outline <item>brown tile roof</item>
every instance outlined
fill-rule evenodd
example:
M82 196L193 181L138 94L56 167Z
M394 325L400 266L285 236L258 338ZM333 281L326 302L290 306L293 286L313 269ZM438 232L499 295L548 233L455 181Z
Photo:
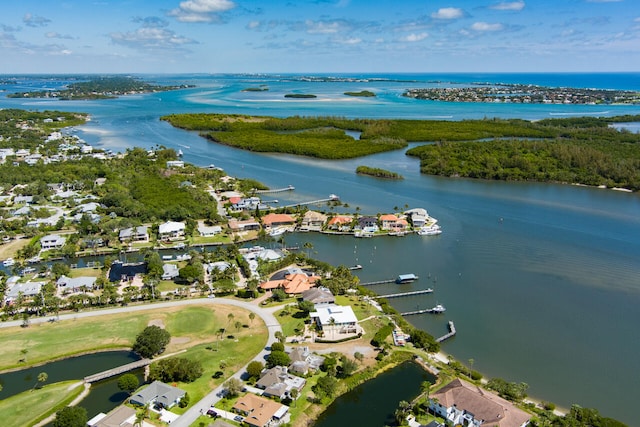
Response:
M314 276L308 276L304 274L289 274L283 279L263 282L260 287L267 290L272 289L281 288L288 294L300 294L303 292L308 290L314 286L316 281L320 277Z
M279 410L282 405L274 401L260 397L250 393L249 393L239 399L233 407L233 409L246 414L245 421L250 424L262 427L268 423L271 419Z
M494 394L480 388L468 382L457 379L451 382L436 392L430 395L430 399L438 399L439 403L448 408L454 405L460 410L465 410L473 414L476 420L484 420L483 427L519 427L531 416L506 400Z
M279 214L271 213L262 217L262 221L265 226L269 226L273 224L281 224L294 223L295 219L291 215L285 214Z

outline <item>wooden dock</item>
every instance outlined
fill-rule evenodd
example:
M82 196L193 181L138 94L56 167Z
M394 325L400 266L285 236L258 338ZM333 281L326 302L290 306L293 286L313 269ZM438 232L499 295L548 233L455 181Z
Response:
M444 313L445 309L444 308L440 306L436 306L436 307L425 309L416 310L407 312L400 313L402 317L403 316L416 315L429 313L432 314L440 314Z
M448 327L450 332L436 339L435 341L439 343L452 337L456 334L456 330L453 321L449 321L448 323Z
M383 284L391 283L395 283L396 279L386 279L384 280L376 281L360 283L361 286L369 286Z
M152 363L152 359L143 359L130 363L95 374L84 377L84 383L92 383L121 374L122 373L147 366Z
M387 298L392 298L401 297L431 293L433 292L433 289L429 288L427 289L422 290L407 292L398 293L383 295L379 295L371 298L374 298L372 299Z
M295 190L295 188L292 184L288 186L283 188L266 190L254 190L253 192L256 194L261 194L276 193Z
M280 206L283 208L290 208L307 205L326 203L333 201L339 201L340 199L339 197L333 194L328 197L329 198L315 200L306 202L302 202L288 205L284 206Z

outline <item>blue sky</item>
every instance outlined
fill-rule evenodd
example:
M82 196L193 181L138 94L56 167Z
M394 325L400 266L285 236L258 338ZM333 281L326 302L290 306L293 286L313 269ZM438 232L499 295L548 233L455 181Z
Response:
M453 0L449 1L427 0L289 0L8 0L3 2L0 17L0 73L170 73L183 72L206 73L244 72L250 73L297 72L307 73L390 72L453 72L640 71L640 0Z

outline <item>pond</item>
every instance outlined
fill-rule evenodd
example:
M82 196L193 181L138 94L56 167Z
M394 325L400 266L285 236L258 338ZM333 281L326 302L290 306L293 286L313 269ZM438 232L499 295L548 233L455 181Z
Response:
M407 362L381 374L375 378L362 384L351 391L341 396L324 411L313 426L318 427L350 427L356 425L375 427L382 427L388 425L395 425L394 413L400 401L410 401L420 393L421 385L425 380L434 384L436 380L435 376L425 371L418 365L412 362Z

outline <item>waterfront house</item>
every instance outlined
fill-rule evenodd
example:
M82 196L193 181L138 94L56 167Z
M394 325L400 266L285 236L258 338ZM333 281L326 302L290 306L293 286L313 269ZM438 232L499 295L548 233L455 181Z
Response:
M60 249L64 246L66 242L66 238L61 236L57 234L53 234L42 237L40 240L42 250L56 249Z
M309 276L304 273L298 273L294 274L287 274L283 279L277 280L270 280L260 284L260 288L265 290L282 289L289 295L296 295L301 294L315 286L315 282L320 278L317 276Z
M331 332L333 335L336 331L341 334L352 333L358 333L357 322L357 318L350 306L328 305L316 307L316 312L310 313L310 317L323 332Z
M382 214L379 219L381 224L381 229L384 230L390 230L395 229L396 224L399 219L396 215L392 214Z
M97 279L96 277L83 276L75 278L71 278L64 275L57 280L56 284L59 289L64 293L68 292L73 293L82 291L83 292L90 291L94 289Z
M321 231L323 226L327 220L327 215L314 211L306 211L302 219L300 227L300 231Z
M166 408L170 408L176 404L185 396L186 392L183 390L169 385L159 381L154 381L148 386L139 391L130 398L130 403L136 405L143 406L149 404L152 406L157 405Z
M288 413L289 407L268 399L249 393L239 398L232 409L245 417L244 422L252 427L263 427L271 425L277 425Z
M178 239L185 236L185 224L182 222L178 222L170 221L159 225L159 229L158 232L160 240L169 240Z
M285 214L279 214L271 213L262 217L262 223L264 224L265 228L269 229L280 226L290 226L295 224L295 219L291 215Z
M166 163L166 167L169 168L183 168L184 166L184 161L173 160L171 161L167 161Z
M336 215L328 220L327 225L329 229L334 231L345 232L351 230L351 223L353 222L353 218L349 216L340 215Z
M129 241L134 242L149 242L148 228L145 226L138 226L124 229L119 231L119 240L124 243Z
M166 263L164 264L163 265L163 272L162 277L161 275L162 280L173 280L174 278L179 276L179 270L176 264Z
M408 210L403 213L406 215L408 215L414 228L420 228L424 226L429 218L429 216L426 210L422 208L413 208L415 209Z
M292 398L291 392L294 388L300 392L306 383L306 379L289 374L287 367L280 366L276 366L270 369L266 369L262 371L260 379L256 382L255 386L260 389L264 390L263 396L268 397L276 397L280 399Z
M260 224L254 218L250 218L246 220L242 220L230 219L228 225L231 230L235 232L239 232L255 230L260 230Z
M289 354L292 363L289 367L289 371L301 375L306 375L311 371L316 372L323 363L325 358L322 356L312 354L307 346L300 346L294 348Z
M432 411L454 425L462 425L472 427L526 427L531 416L506 400L475 385L460 379L455 379L436 392L431 393L429 400Z
M198 222L198 227L197 229L200 236L205 237L212 237L222 232L222 227L218 225L212 226L207 226L202 222Z
M316 306L319 306L335 304L335 297L329 289L325 287L315 287L305 291L301 294L303 301L308 301L312 303Z

